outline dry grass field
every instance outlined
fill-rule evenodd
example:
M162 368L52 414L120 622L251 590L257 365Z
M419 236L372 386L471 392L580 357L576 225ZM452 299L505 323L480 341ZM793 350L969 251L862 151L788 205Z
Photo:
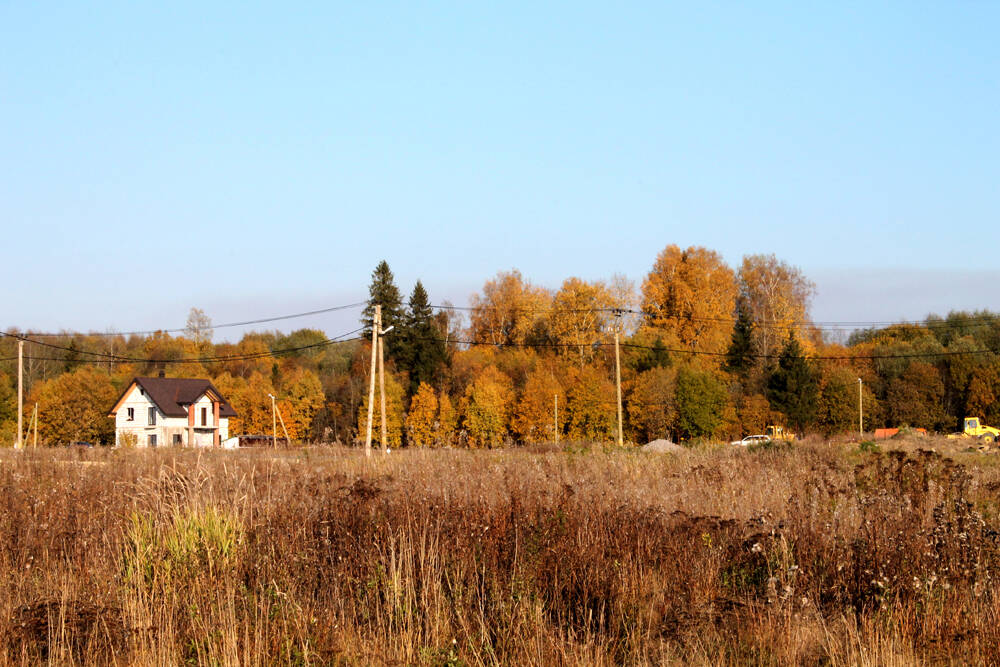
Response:
M356 450L325 448L272 452L50 450L0 453L0 664L334 664L341 665L644 664L873 665L1000 662L1000 468L992 455L958 451L962 443L924 439L881 443L882 452L862 451L856 443L809 441L778 449L705 448L668 456L631 450L399 451L366 459Z

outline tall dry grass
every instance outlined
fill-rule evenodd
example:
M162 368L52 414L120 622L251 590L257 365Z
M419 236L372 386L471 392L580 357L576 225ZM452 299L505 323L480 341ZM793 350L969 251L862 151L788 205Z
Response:
M402 451L366 459L353 450L319 449L292 452L94 451L0 452L0 664L359 664L473 665L484 664L885 664L1000 662L1000 607L994 584L1000 570L997 506L1000 473L988 457L959 453L947 458L903 442L904 452L862 453L854 446L809 442L783 450L701 450L675 456L626 451L571 453L538 451Z

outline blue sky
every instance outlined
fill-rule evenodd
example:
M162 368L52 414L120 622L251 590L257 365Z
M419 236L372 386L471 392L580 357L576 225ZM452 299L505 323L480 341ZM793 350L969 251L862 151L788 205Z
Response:
M290 7L285 3L120 3L0 3L0 214L4 239L2 327L94 329L181 326L191 305L202 307L218 322L304 310L364 299L371 269L385 257L405 292L421 277L434 301L462 302L491 275L515 267L535 282L556 288L565 277L606 278L618 271L640 282L663 246L706 245L735 266L746 253L773 253L804 270L819 286L813 314L820 321L913 318L954 308L999 308L1000 114L1000 3L583 3L323 3ZM351 323L340 317L290 323L321 326L333 334Z

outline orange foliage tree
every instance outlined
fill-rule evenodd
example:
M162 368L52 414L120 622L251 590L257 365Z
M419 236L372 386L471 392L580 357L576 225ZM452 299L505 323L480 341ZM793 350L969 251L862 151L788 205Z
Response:
M79 440L100 444L114 444L114 421L107 416L118 394L113 385L109 375L90 366L82 366L76 370L36 384L28 397L27 404L38 403L38 431L40 439L48 444L61 444Z
M567 422L567 414L565 393L553 374L548 370L540 368L529 374L514 412L513 429L522 442L531 443L554 441L556 432L555 409L557 400L559 407L559 427L560 433Z
M472 308L470 330L474 339L498 345L509 345L524 344L542 321L543 313L548 307L551 297L547 291L524 280L519 271L513 270L509 272L499 272L495 278L486 282L481 295L475 293L471 299Z
M473 446L482 447L496 447L502 444L508 432L508 418L513 396L513 388L510 379L493 366L486 368L467 389L463 399L464 425Z
M435 440L435 426L437 419L438 407L438 400L432 387L425 382L421 382L411 401L410 409L406 418L407 436L407 442L409 446L424 447L431 446Z
M676 371L670 367L656 367L639 374L634 381L629 397L627 410L630 422L637 435L645 441L661 438L666 438L675 425L677 415L674 395L676 387Z
M593 342L604 342L609 324L613 318L608 309L612 307L612 294L602 282L587 282L574 277L565 280L552 301L552 307L549 319L549 331L555 343L565 346L563 352L569 354L578 354L581 367L591 355Z
M570 388L567 393L567 401L569 428L569 437L576 440L607 441L615 438L617 426L615 386L607 377L591 365L574 371L571 376Z
M726 350L730 341L737 288L733 271L725 264L716 252L700 247L691 247L683 251L677 245L670 245L661 252L642 286L643 304L646 326L674 331L682 345L702 351L719 353Z

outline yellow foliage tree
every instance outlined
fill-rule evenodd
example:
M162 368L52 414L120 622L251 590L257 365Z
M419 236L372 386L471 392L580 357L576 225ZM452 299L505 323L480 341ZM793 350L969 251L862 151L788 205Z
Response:
M532 285L524 280L518 270L497 273L496 278L486 282L481 295L475 293L471 300L472 309L470 330L474 339L498 345L523 344L541 321L551 298L547 290Z
M59 444L75 441L86 441L98 444L114 444L114 421L107 416L117 396L109 375L90 366L82 366L76 370L36 384L29 395L27 404L38 403L38 431L40 439L48 444Z
M567 413L565 393L552 373L548 370L539 368L529 374L514 412L513 430L522 442L531 443L547 442L555 439L556 429L555 412L556 400L559 406L559 429L561 433L567 421L566 417Z
M613 303L612 294L603 282L587 282L575 277L565 280L553 299L549 322L549 330L553 339L557 344L565 346L562 351L568 354L578 354L581 367L592 354L592 343L603 342L613 317L609 310Z
M637 435L644 441L648 441L660 438L666 438L675 425L677 415L674 394L676 387L676 370L670 367L655 367L637 375L629 396L627 412L631 424Z
M749 255L744 257L738 273L739 290L754 323L753 338L755 352L760 355L777 354L789 330L799 333L800 342L807 343L811 336L801 336L802 331L809 331L809 305L816 286L797 268L777 259L774 254L766 255ZM803 348L806 353L812 352L812 348Z
M582 369L577 369L573 376L567 395L567 402L570 438L578 440L607 441L615 438L617 426L615 385L596 369L591 366L587 366Z
M458 416L450 398L447 393L442 392L438 400L438 420L437 443L443 446L448 446L452 444L457 426Z
M508 430L508 416L513 396L512 384L509 378L494 367L488 367L473 382L467 389L463 400L464 412L464 425L470 437L471 445L479 447L499 447L503 442Z
M410 446L421 447L433 446L436 439L436 425L438 413L438 400L432 387L426 383L421 382L411 401L410 410L406 418L407 434L407 441Z
M643 305L646 326L674 331L682 345L695 350L718 353L726 351L730 342L737 288L733 271L727 266L716 252L700 247L690 247L684 251L675 245L670 245L661 252L642 285Z
M313 422L317 414L324 407L325 395L319 377L310 369L295 368L282 375L282 379L279 400L282 415L290 437L296 440L304 439L310 435Z

